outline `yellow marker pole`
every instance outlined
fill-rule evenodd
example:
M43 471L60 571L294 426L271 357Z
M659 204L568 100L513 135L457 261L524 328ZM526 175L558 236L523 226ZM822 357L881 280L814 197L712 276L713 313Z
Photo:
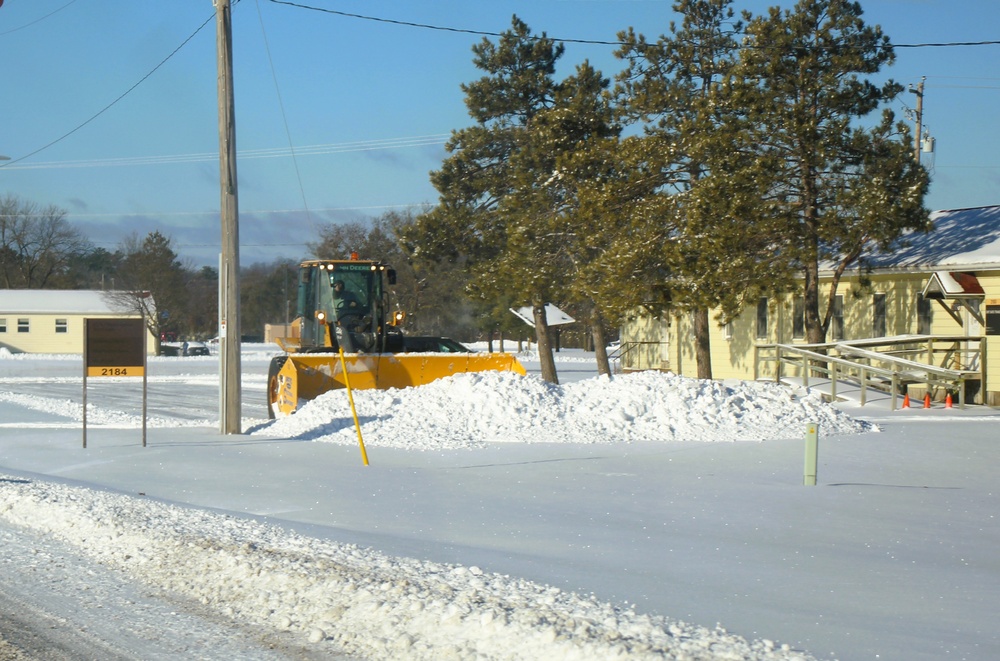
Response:
M351 410L354 422L357 432L360 449L364 465L368 467L369 463L360 428L360 425L353 398L352 390L350 385L344 352L342 347L338 347L341 364L344 378L344 382L348 395Z

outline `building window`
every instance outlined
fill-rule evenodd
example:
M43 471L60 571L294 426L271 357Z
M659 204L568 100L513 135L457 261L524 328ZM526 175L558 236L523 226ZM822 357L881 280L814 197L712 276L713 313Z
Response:
M55 333L68 333L67 321L66 319L55 319Z
M882 293L877 293L873 295L872 307L873 314L872 337L884 337L886 334L886 294Z
M834 297L833 308L833 312L831 322L831 332L833 340L838 341L845 339L844 326L843 295L838 295Z
M793 300L793 330L792 335L793 339L801 339L805 338L805 321L804 316L805 308L803 296L796 296Z
M928 335L931 333L932 312L932 304L931 299L925 298L921 292L917 296L917 334Z
M7 322L5 318L0 318L0 333L6 333L7 331Z
M724 339L731 340L733 336L733 326L732 321L727 321L723 326L722 330Z
M768 299L763 297L759 299L757 306L756 329L756 335L758 339L766 339L768 336Z
M17 324L18 322L18 333L28 333L30 330L30 323L29 319L23 318L19 318Z

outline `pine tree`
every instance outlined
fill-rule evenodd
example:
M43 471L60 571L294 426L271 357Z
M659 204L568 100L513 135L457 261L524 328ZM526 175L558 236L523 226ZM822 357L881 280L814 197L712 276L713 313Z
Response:
M407 241L436 256L462 257L473 271L470 288L481 301L507 301L516 306L530 305L533 310L543 379L558 382L544 310L545 304L559 299L565 275L558 237L558 189L545 184L556 174L555 153L550 150L549 129L556 118L542 115L555 109L561 85L555 79L555 66L565 49L544 35L534 37L526 24L515 16L511 28L494 43L487 39L473 47L474 64L487 75L462 87L469 112L476 125L455 131L447 146L450 155L430 178L441 196L438 207L418 219L417 226L406 235Z
M869 129L860 122L901 93L902 87L891 80L879 86L868 80L894 61L893 48L879 27L864 24L860 4L843 0L800 0L793 10L783 12L776 8L749 23L741 57L730 82L732 97L746 109L748 119L757 127L756 136L762 157L767 158L772 217L780 226L781 245L774 256L801 273L804 298L806 337L810 343L824 343L840 275L870 247L887 248L907 230L928 228L928 213L922 202L928 186L927 172L910 157L911 139L906 125L895 123L892 113L884 109L881 121ZM820 313L819 274L822 261L832 260L835 278L824 315Z
M720 307L723 321L736 315L766 282L776 287L779 280L763 278L770 264L763 256L769 252L768 232L761 232L759 208L765 204L765 182L758 174L761 164L752 147L749 130L740 108L733 104L724 83L734 62L741 23L735 20L730 0L680 0L673 9L684 18L679 26L671 22L669 34L652 43L630 30L619 35L624 44L617 54L629 64L619 78L618 94L624 118L642 123L645 130L645 167L655 178L656 188L644 196L639 217L652 225L641 228L646 251L637 257L652 276L657 273L668 292L671 309L692 311L699 378L712 378L709 309Z
M120 266L116 275L116 290L105 292L105 296L112 305L119 309L142 315L150 332L158 339L161 331L184 331L187 304L186 285L186 271L172 247L171 239L155 230L141 240L136 233L126 237L117 252Z

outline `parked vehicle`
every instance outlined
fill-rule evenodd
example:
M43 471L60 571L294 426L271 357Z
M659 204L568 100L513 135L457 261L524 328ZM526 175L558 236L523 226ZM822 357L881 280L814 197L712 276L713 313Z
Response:
M421 336L408 336L404 338L404 351L409 352L459 353L471 353L470 349L458 342L452 339L443 337Z
M192 341L187 341L183 342L161 342L159 355L164 356L172 356L176 357L185 356L206 356L210 355L208 347L205 343Z

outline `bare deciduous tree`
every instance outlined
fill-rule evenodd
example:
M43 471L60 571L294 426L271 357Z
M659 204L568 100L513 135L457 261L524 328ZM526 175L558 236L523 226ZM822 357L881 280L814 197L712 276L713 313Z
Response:
M73 259L92 248L89 242L66 220L66 212L53 205L43 207L12 195L7 195L0 199L0 281L6 289L39 289L50 287L67 268Z

